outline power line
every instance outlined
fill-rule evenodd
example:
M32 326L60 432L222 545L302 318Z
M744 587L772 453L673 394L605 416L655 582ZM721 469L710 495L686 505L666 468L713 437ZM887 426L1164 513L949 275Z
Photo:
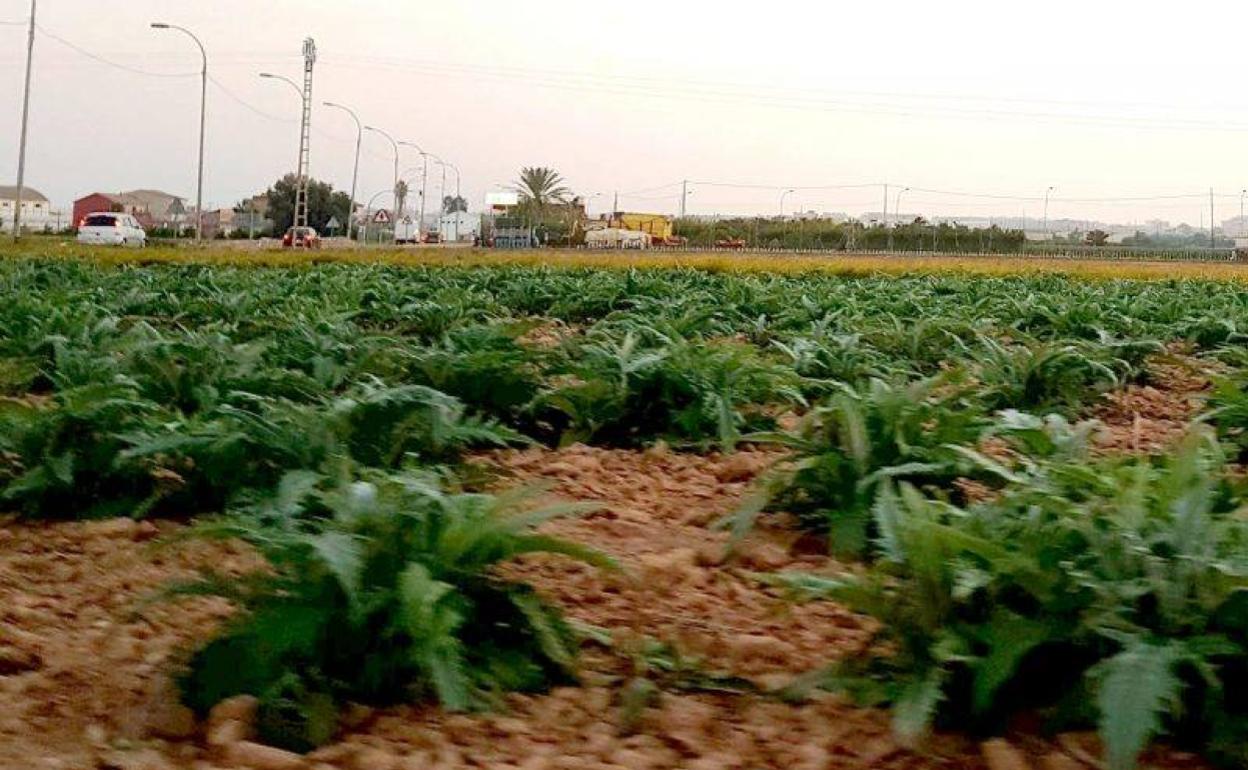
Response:
M675 84L700 91L710 88L733 88L744 91L755 89L771 94L777 92L773 83L744 84L739 82L702 80L672 77L669 73L654 76L634 75L623 75L511 65L485 65L410 59L371 55L337 55L333 56L348 62L354 60L362 63L412 69L429 68L455 69L474 72L504 72L519 76L556 78L569 81L606 82L669 86ZM893 92L856 90L838 92L808 88L788 88L788 93L813 95L818 97L839 96L882 98L908 98L930 101L942 100L987 103L993 102L1043 105L1136 108L1172 108L1174 105L1140 102L1107 102L1102 99L1091 100L1049 99L1031 97L997 96L988 97L968 94L918 92Z
M1158 118L1132 115L1102 115L1029 110L1009 110L989 107L965 108L938 105L908 105L891 102L846 100L843 95L811 97L758 90L726 90L723 84L704 83L693 86L670 85L668 80L631 79L581 73L389 59L382 57L346 57L332 57L349 67L353 58L371 63L363 66L382 66L439 76L451 75L526 82L534 86L592 93L658 97L707 102L742 101L792 109L915 117L932 116L969 119L998 118L1022 119L1112 127L1140 127L1168 130L1248 131L1248 123L1234 123L1221 119ZM929 101L943 99L970 101L990 104L994 101L1028 102L1023 100L888 94L872 98L908 98Z
M224 85L221 81L210 75L209 80L217 89L241 106L256 115L270 121L291 125L296 124L297 120L270 113L254 105ZM325 138L342 143L354 143L355 139L344 136L315 127L312 131L319 137ZM364 148L363 153L375 159L388 161L388 157Z
M802 191L845 189L856 189L878 187L882 187L884 182L851 184L804 186L716 182L690 180L690 184L700 186L721 187L743 189L750 189L774 191L789 190Z
M265 111L253 105L233 92L213 76L209 75L209 80L217 89L241 106L253 113L268 120L281 123L292 124L296 122L293 118L286 118Z
M200 72L179 73L159 72L147 70L116 62L98 55L38 25L35 28L44 36L56 41L80 54L97 62L114 68L135 74L153 77L182 78L199 76Z
M680 186L682 184L681 180L665 184L629 191L622 191L617 194L621 196L628 196L633 197L642 194Z

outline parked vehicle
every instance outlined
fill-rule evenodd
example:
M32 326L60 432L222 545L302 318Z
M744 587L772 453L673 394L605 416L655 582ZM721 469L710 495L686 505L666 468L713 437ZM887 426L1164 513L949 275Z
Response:
M395 225L395 242L399 244L414 244L422 242L422 238L419 225L415 223L409 218L405 218Z
M292 227L284 234L281 245L285 248L310 248L308 249L320 248L320 238L316 230L310 227Z
M714 245L716 249L740 250L745 249L747 245L745 240L741 238L727 238L716 240Z
M442 239L440 233L435 231L431 231L423 234L422 243L429 244L438 244L442 242Z
M134 217L123 213L101 212L86 215L78 224L77 241L81 244L126 246L140 248L146 246L146 233Z

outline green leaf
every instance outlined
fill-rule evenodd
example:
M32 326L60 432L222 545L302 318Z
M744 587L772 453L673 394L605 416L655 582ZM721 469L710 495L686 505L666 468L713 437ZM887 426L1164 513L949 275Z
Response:
M570 630L557 614L536 595L531 593L511 592L511 601L521 612L528 621L542 651L548 658L566 669L572 669L575 654L571 646L572 638Z
M349 602L354 606L359 606L363 564L363 549L361 543L353 536L344 532L326 531L307 537L308 543L340 585Z
M1100 664L1093 673L1099 678L1097 689L1097 704L1100 711L1100 733L1105 745L1109 770L1133 770L1137 757L1151 738L1162 730L1161 715L1174 706L1179 695L1181 684L1173 669L1179 657L1178 651L1171 645L1164 646L1143 642L1135 642L1116 655Z
M943 698L942 689L946 676L945 671L938 667L932 667L923 675L907 684L894 702L892 711L893 715L892 724L894 734L902 745L911 747L917 745L926 735L930 729L937 707Z
M1018 665L1027 654L1054 636L1054 630L1049 623L1020 616L1006 610L996 612L980 630L980 638L988 647L988 652L974 664L973 708L977 714L983 715L993 707L995 694L1014 674Z

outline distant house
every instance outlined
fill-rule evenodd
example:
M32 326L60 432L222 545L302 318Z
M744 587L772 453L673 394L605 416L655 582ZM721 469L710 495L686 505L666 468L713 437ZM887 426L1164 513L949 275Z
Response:
M615 212L605 217L608 228L641 232L648 234L654 239L661 241L669 239L674 235L674 223L671 217L661 214Z
M226 237L231 236L241 223L245 225L246 221L230 207L221 209L209 210L204 211L202 224L203 230L203 237L208 239L215 238L219 235Z
M40 231L55 225L54 216L48 200L42 193L29 187L23 187L21 210L21 223L23 230ZM17 186L0 185L0 232L11 232L17 207Z
M157 190L140 189L126 192L112 193L95 192L74 201L73 222L79 222L90 213L111 211L132 214L145 229L164 228L179 229L190 224L183 198Z
M480 235L481 215L465 212L444 213L440 218L438 225L438 230L445 241L471 241Z
M532 248L538 245L533 227L523 220L511 217L499 217L494 220L490 240L492 246L502 249L523 249Z

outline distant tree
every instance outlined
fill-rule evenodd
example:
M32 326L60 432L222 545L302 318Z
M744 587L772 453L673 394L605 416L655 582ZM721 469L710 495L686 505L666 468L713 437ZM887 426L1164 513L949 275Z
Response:
M461 196L447 196L443 198L442 209L443 214L447 214L459 212L468 212L468 206L467 200Z
M397 219L397 215L404 210L409 191L409 186L407 182L403 180L399 180L395 188L394 194L395 198L395 215Z
M1104 246L1108 243L1110 234L1100 229L1095 229L1088 232L1085 237L1085 244L1091 246Z
M523 167L519 179L515 186L520 198L520 210L531 218L539 221L545 219L552 205L564 203L572 194L559 173L553 169L545 167Z
M330 184L315 180L308 180L308 224L319 232L325 231L326 225L331 218L336 218L343 228L350 215L351 203L350 198L346 193L334 191ZM293 174L289 174L276 181L266 193L268 201L268 217L274 224L275 232L283 233L293 225L297 177Z

